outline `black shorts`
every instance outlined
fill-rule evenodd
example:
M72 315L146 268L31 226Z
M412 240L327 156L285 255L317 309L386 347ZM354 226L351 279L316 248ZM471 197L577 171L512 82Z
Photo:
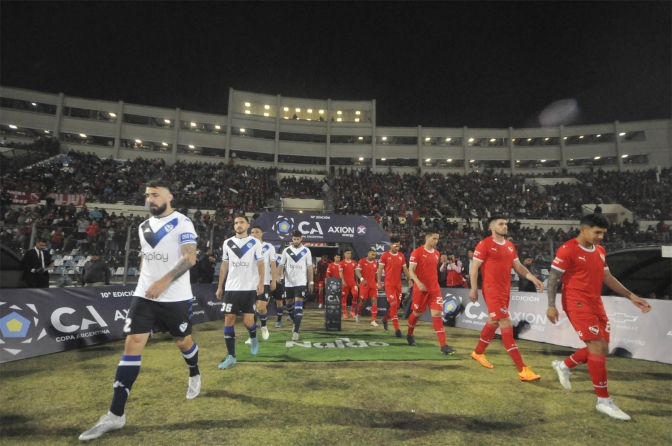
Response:
M285 290L284 283L280 282L276 282L276 288L273 292L272 291L273 297L276 301L281 300L285 298Z
M140 334L149 333L150 331L169 332L172 336L180 338L188 336L192 333L192 326L191 322L192 312L192 300L179 301L175 302L160 302L136 296L134 296L123 329L124 334Z
M305 299L306 295L306 291L307 287L305 286L296 286L294 287L285 287L286 295L286 299L294 299L298 298Z
M224 291L222 310L225 314L232 314L237 315L240 311L244 314L254 314L256 310L256 306L255 304L257 297L255 289L250 291Z
M269 302L271 296L270 285L264 285L264 293L260 295L257 295L256 300L259 301Z

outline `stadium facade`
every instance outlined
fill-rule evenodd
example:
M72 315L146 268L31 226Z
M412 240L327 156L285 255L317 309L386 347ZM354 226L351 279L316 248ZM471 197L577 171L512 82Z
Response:
M578 171L591 166L608 170L646 169L672 166L672 120L660 120L561 127L479 129L469 128L384 127L376 125L376 101L349 101L296 98L230 90L227 116L123 103L81 98L2 86L0 90L0 128L4 142L31 143L35 138L46 136L59 139L62 148L95 153L102 157L129 159L139 157L162 158L171 164L177 160L233 163L261 167L320 170L369 167L378 172L393 170L400 172L440 172L467 173L487 168L501 169L508 173L539 173L563 170Z

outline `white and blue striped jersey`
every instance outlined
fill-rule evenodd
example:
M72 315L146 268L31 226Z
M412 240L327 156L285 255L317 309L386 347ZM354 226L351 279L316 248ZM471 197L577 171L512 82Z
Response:
M196 244L197 236L193 224L189 218L176 211L164 217L152 217L144 221L138 228L142 254L142 263L140 277L133 295L145 298L146 290L157 280L163 277L171 271L183 257L181 247L185 244ZM186 273L170 283L166 290L154 301L163 302L174 302L188 300L193 298L190 282L190 275Z
M284 249L281 257L280 264L284 266L285 276L285 287L307 286L307 277L308 266L312 266L312 258L310 250L306 247L302 246L295 248L291 245Z
M262 242L262 253L264 260L264 266L265 270L264 279L264 285L270 285L272 278L272 271L271 266L272 262L276 261L276 252L274 246L267 242Z
M257 262L263 259L261 242L251 236L243 238L233 237L224 241L223 248L222 262L228 262L228 270L225 287L225 291L250 291L255 290L259 281L259 275Z

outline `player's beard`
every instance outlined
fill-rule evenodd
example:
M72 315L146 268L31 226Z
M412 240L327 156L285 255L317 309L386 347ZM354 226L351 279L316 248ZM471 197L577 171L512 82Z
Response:
M167 203L163 203L165 204L158 206L155 208L150 207L149 212L154 216L159 216L164 213L167 209Z
M494 233L501 237L505 237L508 233L508 231L506 231L502 233L499 232L495 230Z
M292 243L292 245L295 249L300 247L301 246L301 242L297 243L299 244L295 243Z

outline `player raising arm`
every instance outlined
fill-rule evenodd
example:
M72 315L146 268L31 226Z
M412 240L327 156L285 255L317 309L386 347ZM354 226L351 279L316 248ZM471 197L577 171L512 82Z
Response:
M609 351L608 345L610 336L609 321L606 315L601 297L602 285L606 285L618 294L629 299L644 313L649 312L651 308L648 302L632 293L611 275L606 264L606 251L600 244L608 228L608 222L602 215L591 214L583 217L580 222L580 232L577 238L567 242L559 248L553 261L548 282L548 303L547 318L554 324L558 319L558 311L556 307L556 294L562 277L562 306L567 316L580 338L587 346L577 351L563 361L553 361L552 365L558 374L559 381L565 389L570 390L570 370L580 364L587 363L589 372L597 397L596 410L619 420L629 421L631 417L618 408L610 397L607 387L606 357Z

